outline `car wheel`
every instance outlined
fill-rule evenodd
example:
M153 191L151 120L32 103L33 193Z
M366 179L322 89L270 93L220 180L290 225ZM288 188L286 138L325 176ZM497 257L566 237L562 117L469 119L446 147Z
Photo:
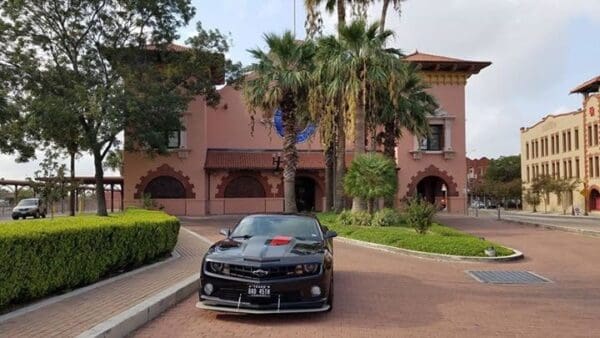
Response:
M13 221L14 220L18 220L19 217L17 216L12 216Z
M46 213L42 213L41 216L42 218L46 218Z
M326 311L328 312L332 311L333 307L334 295L334 283L333 278L332 276L330 283L329 293L328 295L327 304L329 305L329 309Z

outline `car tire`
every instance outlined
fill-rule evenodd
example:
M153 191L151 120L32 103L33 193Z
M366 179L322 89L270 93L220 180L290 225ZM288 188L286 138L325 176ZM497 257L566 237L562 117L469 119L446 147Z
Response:
M20 218L17 216L12 216L13 221L14 220L18 220Z
M45 219L46 217L46 213L42 213L41 216L41 217Z
M330 282L329 294L328 295L327 303L329 306L329 310L328 308L327 312L331 312L333 308L334 294L334 286L333 275Z

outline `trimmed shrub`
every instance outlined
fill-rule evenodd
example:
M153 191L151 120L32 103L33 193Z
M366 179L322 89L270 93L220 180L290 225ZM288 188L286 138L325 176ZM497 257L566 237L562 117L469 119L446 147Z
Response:
M414 228L418 234L425 234L431 226L433 217L436 211L435 206L418 197L414 197L408 201L406 209L407 220L408 224Z
M352 215L351 211L345 210L344 210L338 215L337 219L338 223L344 226L348 226L352 225Z
M389 208L385 208L380 210L375 213L371 222L373 226L380 226L384 227L389 226L399 226L403 225L404 221L403 217L401 215L397 210Z
M92 283L107 275L136 267L155 260L171 252L176 244L180 225L178 219L162 212L131 209L123 213L104 217L91 216L63 217L52 219L8 222L0 223L0 309L8 305L41 297L60 291L77 287Z
M343 211L338 217L338 222L343 225L350 226L348 225L361 226L370 226L372 219L372 215L367 212L363 211L357 212L347 211Z

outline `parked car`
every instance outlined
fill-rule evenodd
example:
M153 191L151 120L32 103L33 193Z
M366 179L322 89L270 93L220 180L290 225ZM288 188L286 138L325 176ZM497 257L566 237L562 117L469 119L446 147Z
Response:
M14 209L13 207L12 216L13 220L17 220L18 218L22 218L31 217L38 218L40 217L45 218L47 213L47 209L42 199L38 198L28 198L20 201Z
M220 231L226 238L214 244L207 252L202 260L198 308L222 312L234 312L258 314L280 313L317 312L332 310L334 292L333 255L333 238L338 235L319 223L315 217L298 214L256 214L243 217L233 230L225 229Z

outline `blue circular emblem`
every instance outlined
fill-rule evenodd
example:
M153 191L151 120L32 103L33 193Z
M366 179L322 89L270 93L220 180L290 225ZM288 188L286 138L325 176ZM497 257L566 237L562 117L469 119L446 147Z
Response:
M316 125L310 121L302 131L298 132L296 139L296 143L303 143L307 141L314 133L316 129ZM284 137L284 129L283 122L282 113L281 109L277 109L273 117L274 121L275 128L277 133L280 137Z

